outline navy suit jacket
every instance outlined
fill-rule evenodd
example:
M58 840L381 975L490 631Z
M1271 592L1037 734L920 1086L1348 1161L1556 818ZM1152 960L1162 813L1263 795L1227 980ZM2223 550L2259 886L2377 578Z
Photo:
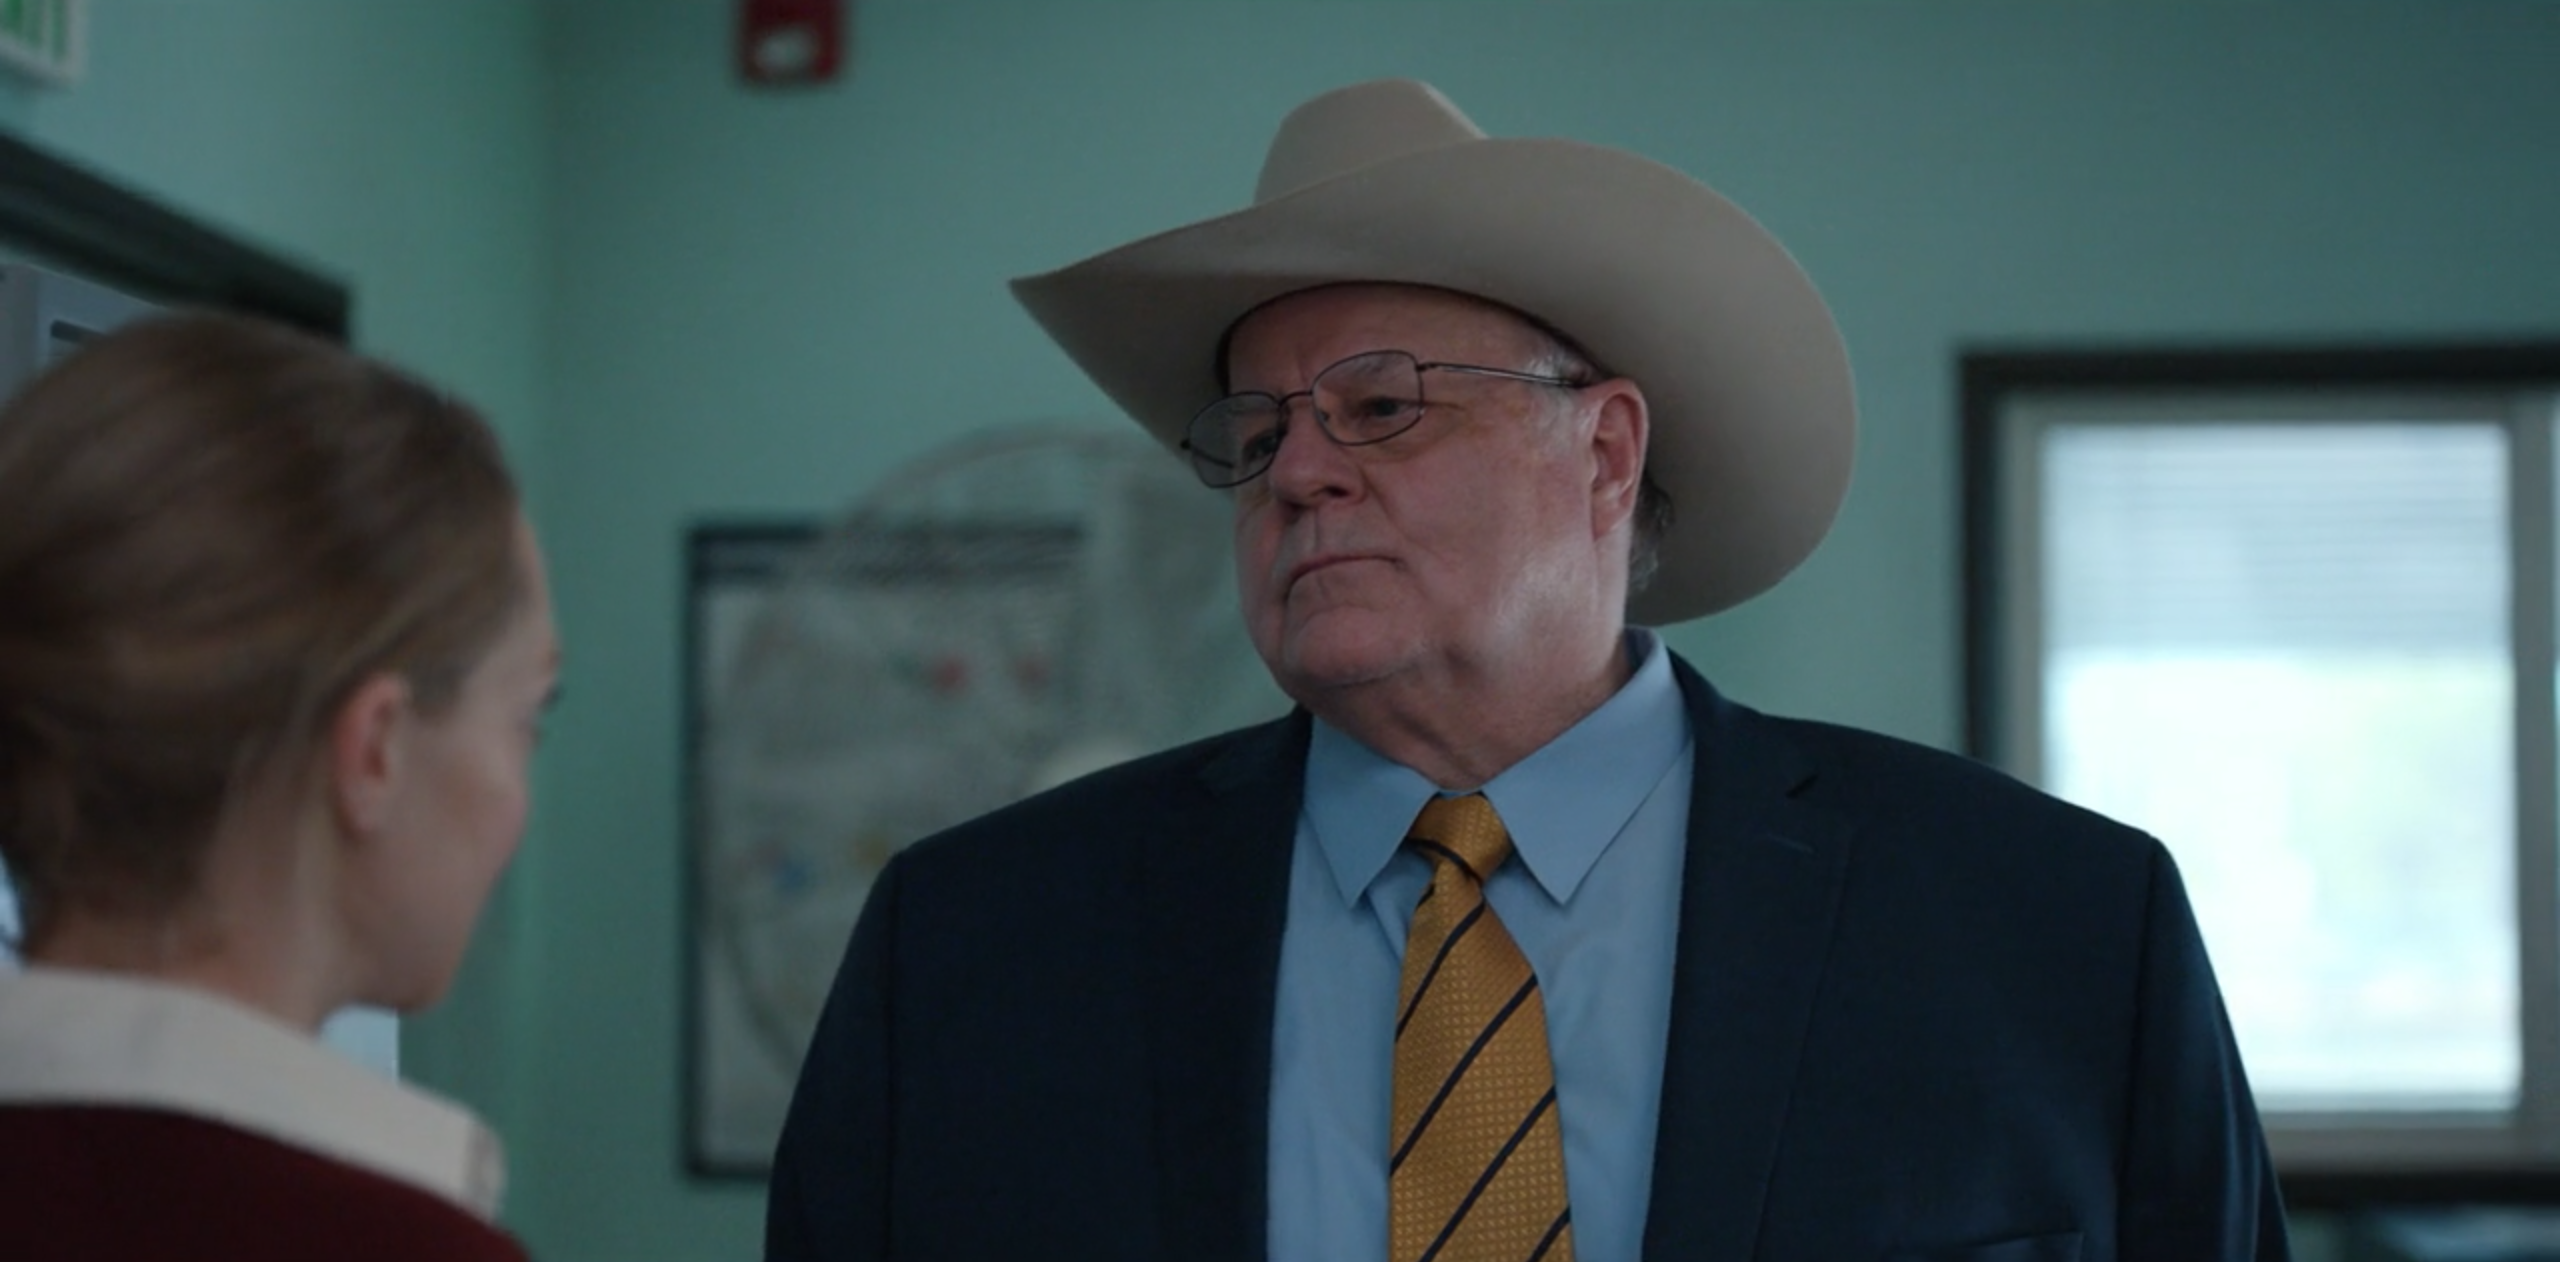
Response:
M1938 1262L2222 1262L2287 1256L2279 1195L2216 986L2174 866L2158 842L1955 756L1854 729L1768 717L1724 699L1675 657L1696 740L1696 771L1645 1254L1647 1260L1928 1259ZM950 830L900 853L875 884L806 1059L775 1161L766 1228L770 1262L950 1259L1259 1259L1265 1256L1268 1120L1275 986L1311 720L1301 713L1105 771Z

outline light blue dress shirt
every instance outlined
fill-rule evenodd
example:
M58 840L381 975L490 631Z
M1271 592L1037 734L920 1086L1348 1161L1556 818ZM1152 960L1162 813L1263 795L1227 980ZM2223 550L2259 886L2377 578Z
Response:
M1634 1262L1641 1251L1665 1053L1692 768L1692 740L1685 705L1658 636L1631 628L1626 642L1637 671L1611 701L1482 788L1514 837L1515 856L1488 881L1487 897L1538 975L1549 1019L1577 1262ZM1386 1258L1392 1033L1407 925L1430 875L1427 861L1400 848L1404 832L1436 787L1320 721L1314 724L1279 967L1271 1102L1269 1247L1271 1262L1372 1262Z

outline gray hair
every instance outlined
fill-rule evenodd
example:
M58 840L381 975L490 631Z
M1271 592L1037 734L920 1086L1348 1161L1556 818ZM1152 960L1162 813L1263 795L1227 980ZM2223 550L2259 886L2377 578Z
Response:
M1653 479L1648 469L1642 476L1631 532L1627 592L1630 598L1646 589L1659 567L1659 547L1675 520L1675 506L1671 496ZM1541 321L1524 315L1536 343L1526 370L1541 375L1568 378L1578 382L1593 383L1616 377L1568 336Z

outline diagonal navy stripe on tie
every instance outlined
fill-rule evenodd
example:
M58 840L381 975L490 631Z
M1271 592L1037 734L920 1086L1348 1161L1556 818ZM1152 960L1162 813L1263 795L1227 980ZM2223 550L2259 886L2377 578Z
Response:
M1409 1003L1399 1018L1396 1028L1396 1037L1400 1040L1453 948L1486 914L1488 905L1480 901L1443 941Z
M1417 1262L1432 1262L1453 1236L1486 1190L1499 1174L1510 1157L1554 1103L1556 1096L1554 1088L1550 1087L1491 1160L1430 1246L1418 1257ZM1557 1229L1550 1227L1550 1240Z
M1545 1257L1561 1237L1570 1224L1571 1212L1569 1207L1557 1217L1528 1258L1528 1262L1536 1262Z
M1418 850L1443 856L1481 884L1485 878L1465 858L1452 848L1434 839L1416 837L1408 840Z
M1390 1161L1390 1174L1400 1167L1474 1061L1526 1000L1537 991L1534 973L1491 1020L1443 1081L1431 1101L1418 1118L1412 1131Z

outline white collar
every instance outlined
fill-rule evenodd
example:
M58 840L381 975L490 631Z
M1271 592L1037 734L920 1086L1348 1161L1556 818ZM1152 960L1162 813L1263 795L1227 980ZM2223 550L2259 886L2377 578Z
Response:
M210 992L135 977L37 966L14 974L0 967L0 1104L96 1104L152 1107L206 1118L369 1170L445 1197L485 1221L494 1220L504 1184L503 1158L496 1137L467 1110L358 1066L306 1035Z

